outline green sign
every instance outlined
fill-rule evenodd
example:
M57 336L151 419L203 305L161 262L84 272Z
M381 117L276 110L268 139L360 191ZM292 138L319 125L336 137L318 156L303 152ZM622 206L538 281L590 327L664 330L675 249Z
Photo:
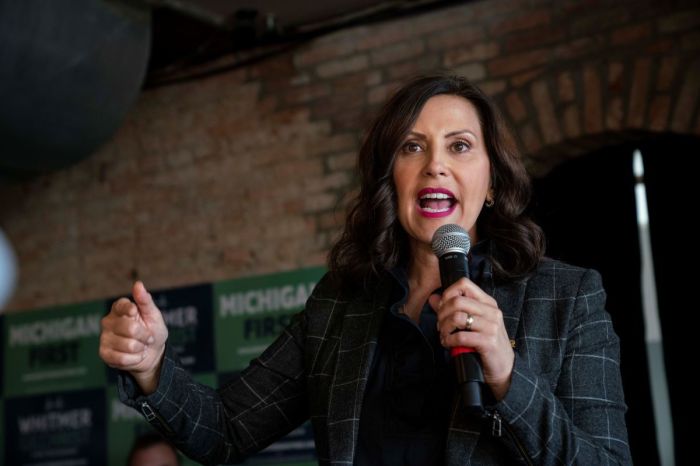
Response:
M6 315L3 333L4 355L4 396L10 396L34 394L105 386L105 367L98 355L100 321L103 315L103 303L100 301L45 309L35 312Z
M214 300L216 351L217 366L218 371L235 371L245 368L250 360L258 356L281 332L288 323L291 316L303 308L317 281L323 276L325 269L318 267L271 275L244 278L214 284Z

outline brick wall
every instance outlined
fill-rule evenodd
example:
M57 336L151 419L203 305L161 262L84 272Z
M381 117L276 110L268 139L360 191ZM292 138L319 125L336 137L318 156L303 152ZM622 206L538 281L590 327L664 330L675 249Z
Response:
M91 157L71 168L0 188L0 224L14 244L21 263L20 285L8 308L17 310L123 294L137 276L152 288L169 287L321 264L343 218L344 205L354 188L354 156L371 115L398 83L417 73L442 68L466 75L496 99L517 135L531 173L539 176L561 160L615 141L655 132L700 133L700 9L687 2L490 0L474 2L408 18L339 31L257 64L197 81L144 91L113 140Z

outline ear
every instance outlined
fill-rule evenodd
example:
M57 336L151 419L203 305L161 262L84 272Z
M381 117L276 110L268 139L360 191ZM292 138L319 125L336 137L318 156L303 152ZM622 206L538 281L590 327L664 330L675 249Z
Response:
M491 207L493 206L495 202L494 197L494 192L492 188L489 188L486 195L485 203L484 203L486 207Z

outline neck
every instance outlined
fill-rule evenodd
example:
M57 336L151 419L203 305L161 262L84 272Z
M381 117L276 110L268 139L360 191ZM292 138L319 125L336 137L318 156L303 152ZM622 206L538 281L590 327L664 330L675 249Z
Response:
M409 290L424 290L429 293L440 286L439 263L437 258L429 245L413 243L411 250L411 260L408 268Z

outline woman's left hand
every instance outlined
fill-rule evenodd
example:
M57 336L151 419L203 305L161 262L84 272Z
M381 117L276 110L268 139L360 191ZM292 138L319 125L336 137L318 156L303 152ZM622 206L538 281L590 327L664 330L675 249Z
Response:
M444 291L442 296L435 294L430 296L429 303L438 316L438 330L440 334L441 343L445 348L462 347L474 348L479 354L481 359L485 383L489 385L495 398L500 401L506 394L510 386L515 355L504 324L502 312L494 298L487 294L468 278L462 278ZM470 331L458 331L467 329L469 316L473 318Z

